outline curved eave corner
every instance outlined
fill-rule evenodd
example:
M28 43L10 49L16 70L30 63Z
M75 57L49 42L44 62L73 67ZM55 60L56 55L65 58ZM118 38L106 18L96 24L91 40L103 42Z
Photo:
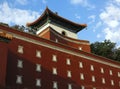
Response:
M80 24L77 30L76 29L76 33L82 30L87 27L87 24Z
M41 21L44 16L49 13L50 10L49 10L47 6L45 10L39 18L32 22L27 22L26 26L31 27L29 26L34 26L36 24L40 21Z

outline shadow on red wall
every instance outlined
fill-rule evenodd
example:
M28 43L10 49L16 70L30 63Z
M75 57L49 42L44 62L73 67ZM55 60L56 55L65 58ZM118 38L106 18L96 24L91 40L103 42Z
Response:
M58 89L68 89L68 84L71 84L72 85L72 89L81 89L81 86L79 85L75 82L69 78L66 77L66 78L59 75L54 75L53 76L52 71L51 71L47 69L43 66L41 68L41 72L37 72L36 69L36 63L29 61L29 59L26 59L17 54L13 53L14 52L9 51L8 58L7 76L6 81L6 88L4 89L53 89L53 81L56 81L58 86ZM17 75L21 75L22 77L22 84L16 84ZM23 68L19 68L17 67L17 63L18 59L21 60L23 60ZM36 87L36 79L40 79L41 81L41 87ZM2 89L1 87L0 89Z

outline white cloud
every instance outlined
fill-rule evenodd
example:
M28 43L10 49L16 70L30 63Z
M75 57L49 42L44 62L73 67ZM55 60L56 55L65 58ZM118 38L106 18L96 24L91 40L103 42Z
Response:
M120 41L120 29L116 30L117 31L113 30L112 31L109 27L104 29L104 33L106 34L105 38L108 39L112 40L111 41L119 43Z
M71 3L74 4L79 4L86 3L86 0L71 0Z
M103 31L105 33L105 37L106 39L110 39L110 40L115 42L118 43L120 42L120 4L118 6L118 2L119 4L120 2L120 0L115 0L114 2L110 1L112 2L108 2L108 3L104 10L101 12L100 17L101 20L105 27Z
M20 3L21 5L25 5L29 2L26 0L16 0L16 2Z
M96 16L94 15L92 15L87 18L91 20L88 24L94 23L96 18Z
M39 16L39 13L34 11L26 10L19 9L15 8L11 8L7 2L2 3L4 4L0 4L0 22L2 22L10 24L10 25L13 24L26 25L26 23L34 20Z
M96 7L95 6L87 2L89 1L86 0L70 0L71 4L76 5L81 5L85 7L88 7L88 9L92 9Z
M42 0L42 3L45 4L48 2L46 0Z
M119 4L120 4L120 0L114 0Z
M109 27L113 27L113 28L118 26L119 24L120 17L119 19L120 15L120 7L116 6L112 4L110 5L108 5L105 9L100 15L101 20L104 20L104 23L108 25Z
M100 26L102 26L102 22L100 21L94 26L93 31L93 32L97 32L96 31Z
M75 18L80 19L81 18L80 15L76 14L75 13Z
M97 38L100 38L102 36L99 34L97 34Z
M89 18L95 20L96 15L95 17L95 15L92 15L87 18Z

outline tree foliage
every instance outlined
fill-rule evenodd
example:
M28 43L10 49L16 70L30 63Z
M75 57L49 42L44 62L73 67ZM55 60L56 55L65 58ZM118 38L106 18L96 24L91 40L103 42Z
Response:
M33 34L36 34L36 30L28 27L26 27L22 25L23 26L18 25L17 25L10 26L14 29L16 29L21 31L26 32Z
M120 61L120 48L116 48L116 43L114 43L109 40L104 40L104 42L96 42L91 44L91 52L98 55L108 58L113 60Z

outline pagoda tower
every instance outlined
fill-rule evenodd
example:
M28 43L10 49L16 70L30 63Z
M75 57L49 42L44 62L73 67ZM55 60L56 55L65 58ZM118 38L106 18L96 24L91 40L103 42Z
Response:
M73 47L86 52L90 52L90 46L89 41L83 40L78 40L77 37L77 32L78 32L82 30L86 27L88 26L85 24L81 24L75 23L64 18L60 16L56 13L53 12L47 8L46 8L42 15L36 20L34 22L28 23L27 22L27 26L31 28L32 29L36 30L36 35L43 38L57 42L63 44Z

